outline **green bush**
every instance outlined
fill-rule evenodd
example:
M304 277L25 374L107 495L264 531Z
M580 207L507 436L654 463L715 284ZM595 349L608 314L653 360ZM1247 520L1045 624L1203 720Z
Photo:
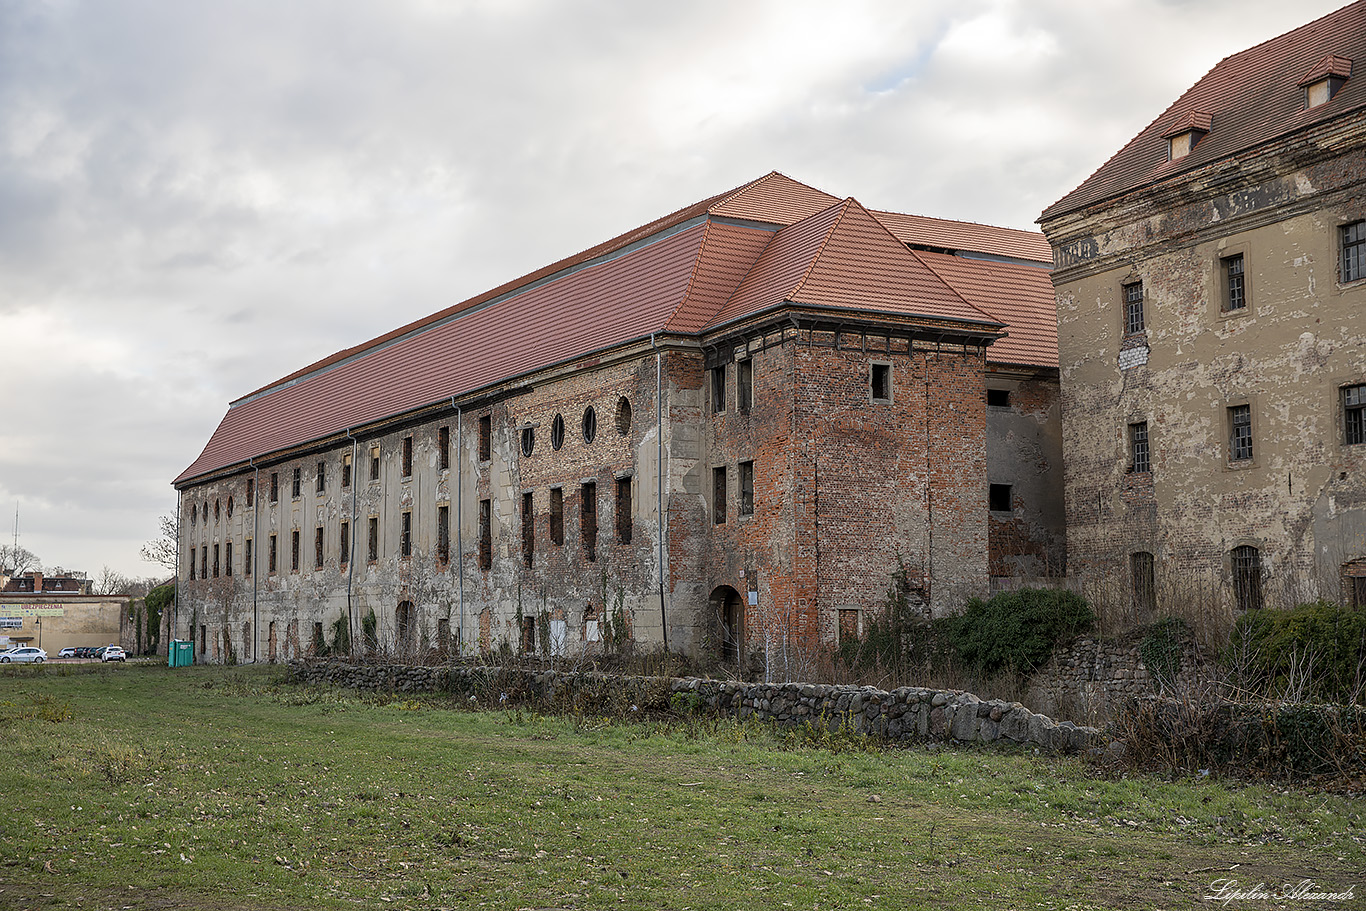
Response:
M1366 675L1366 612L1323 601L1300 605L1290 610L1268 608L1247 612L1237 622L1226 659L1232 671L1243 676L1245 684L1261 688L1274 695L1289 695L1320 702L1340 702L1363 698L1363 679Z
M972 599L964 613L952 618L948 624L949 641L961 664L985 675L1006 671L1027 675L1047 661L1058 641L1089 630L1097 618L1082 597L1070 591L1055 589L1022 589L1018 591L1000 593L988 600Z
M1184 642L1188 634L1186 622L1180 618L1167 616L1160 619L1149 627L1139 646L1139 654L1153 679L1160 686L1170 686L1179 674Z

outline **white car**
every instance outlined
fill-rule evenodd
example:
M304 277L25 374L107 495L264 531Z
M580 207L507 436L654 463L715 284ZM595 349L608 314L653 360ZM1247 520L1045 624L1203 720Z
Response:
M104 648L100 656L102 662L113 661L117 660L123 662L127 659L124 651L120 646L112 645Z
M66 647L59 650L58 658L70 658L75 657L76 648L72 647Z
M0 653L0 663L20 663L24 662L41 663L47 659L47 654L44 650L34 647L18 647Z

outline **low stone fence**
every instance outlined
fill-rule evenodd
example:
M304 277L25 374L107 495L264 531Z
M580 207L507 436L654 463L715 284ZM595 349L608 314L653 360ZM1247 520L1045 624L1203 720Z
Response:
M1033 713L1021 704L997 700L985 701L967 692L907 687L886 691L871 687L790 683L771 684L692 678L661 678L475 666L430 667L356 664L297 659L289 664L291 676L298 683L397 693L445 692L462 695L483 705L522 704L553 712L701 711L792 726L809 724L848 730L892 741L1014 742L1053 752L1078 752L1103 743L1099 730Z

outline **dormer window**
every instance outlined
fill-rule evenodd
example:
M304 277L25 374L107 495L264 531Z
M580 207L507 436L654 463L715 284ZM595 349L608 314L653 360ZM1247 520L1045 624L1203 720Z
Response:
M1169 127L1161 136L1168 141L1169 160L1177 160L1190 154L1204 135L1210 131L1212 124L1212 115L1206 112L1192 111L1183 116Z
M1305 94L1305 109L1311 109L1323 105L1330 101L1351 75L1352 60L1334 55L1326 55L1299 83Z

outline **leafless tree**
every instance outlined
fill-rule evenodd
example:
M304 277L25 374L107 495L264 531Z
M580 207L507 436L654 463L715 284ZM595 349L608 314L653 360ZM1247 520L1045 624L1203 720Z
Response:
M16 576L26 572L41 570L41 562L35 554L18 544L0 544L0 569L12 575Z
M176 517L162 515L159 519L161 533L159 537L145 543L141 550L141 557L145 562L158 564L171 572L176 571L179 545L179 526Z
M130 589L137 583L133 579L123 576L106 564L95 578L93 588L95 594L110 595L122 595L131 594Z

